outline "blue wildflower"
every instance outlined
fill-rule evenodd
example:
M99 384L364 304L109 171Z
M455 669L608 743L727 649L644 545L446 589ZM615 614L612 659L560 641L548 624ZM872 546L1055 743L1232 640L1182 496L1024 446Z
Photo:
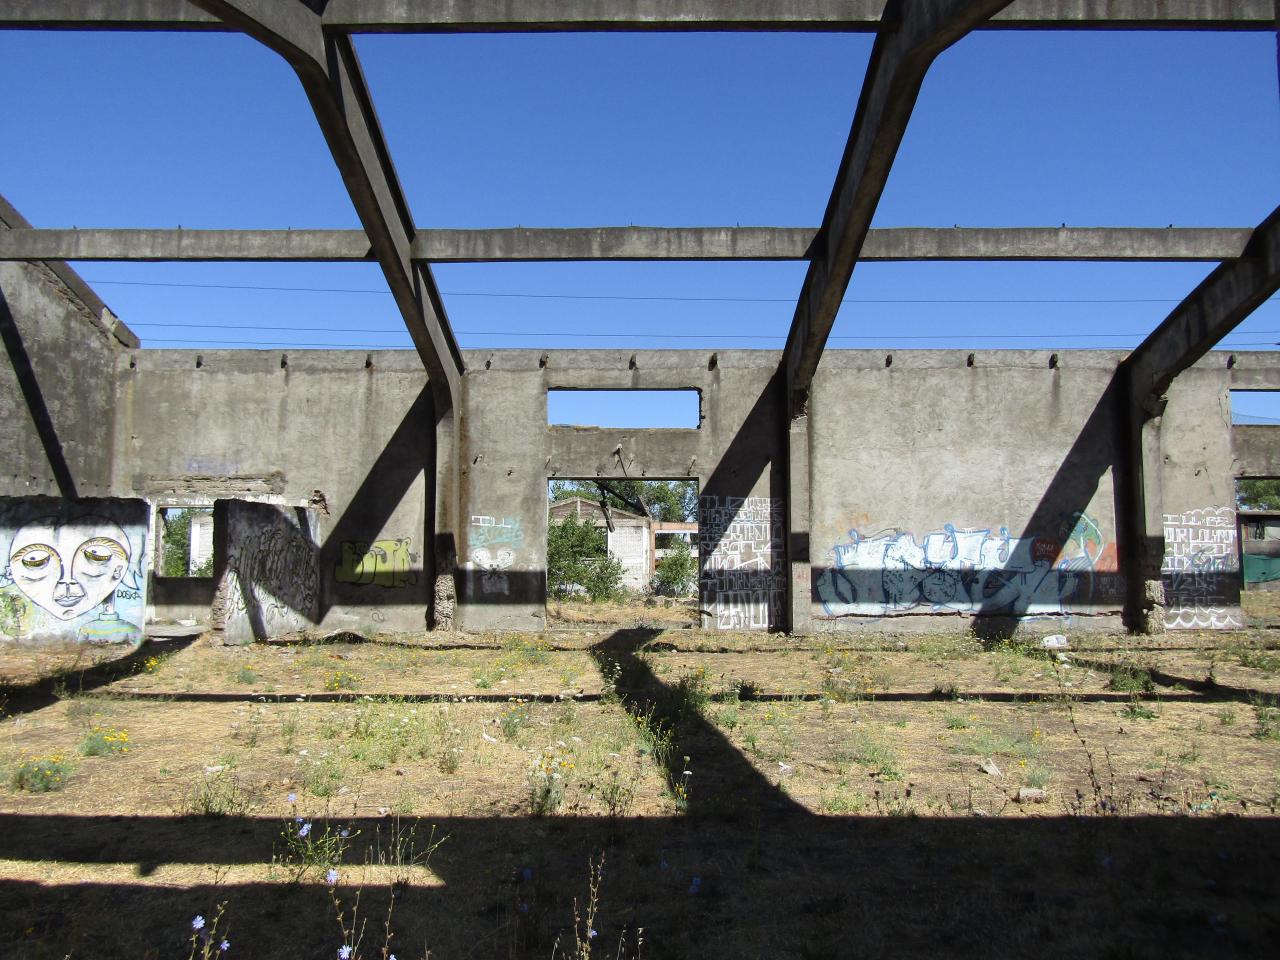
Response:
M518 912L523 914L527 914L529 910L529 905L524 902L520 902L517 906Z
M287 797L287 802L291 804L295 804L297 800L297 796L296 793L289 793Z
M205 918L201 915L195 916L191 922L191 926L194 931L200 931L205 925Z
M352 947L348 945L344 945L338 949L338 956L339 960L349 960L352 953Z
M309 834L311 830L311 823L305 823L299 828L298 835L299 838L306 838Z
M334 886L338 882L339 876L338 871L331 867L327 872L326 877L326 881L330 886Z
M348 838L350 835L350 829L344 828L339 831L340 838Z
M527 882L532 880L533 876L533 869L529 867L524 867L521 872L522 879Z
M230 945L229 940L223 939L219 945L219 951L222 952L229 950Z
M597 931L594 929L590 929L588 933L589 939L597 937Z
M701 878L697 876L694 876L691 881L689 892L691 895L695 895L700 892L701 882Z

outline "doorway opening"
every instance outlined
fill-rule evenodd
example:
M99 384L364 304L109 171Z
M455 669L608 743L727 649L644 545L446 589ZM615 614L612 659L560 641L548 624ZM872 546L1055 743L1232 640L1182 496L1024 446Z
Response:
M692 479L667 480L555 479L548 483L547 580L548 623L567 627L587 623L626 627L641 622L668 627L690 627L698 621L698 484Z

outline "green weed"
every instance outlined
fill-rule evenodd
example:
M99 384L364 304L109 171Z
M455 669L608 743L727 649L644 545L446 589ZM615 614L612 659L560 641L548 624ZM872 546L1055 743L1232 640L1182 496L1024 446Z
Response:
M11 772L10 783L14 789L34 793L48 792L62 789L66 784L73 770L72 762L60 754L26 758L17 762Z
M81 739L77 748L79 753L84 756L100 756L125 753L129 752L130 746L129 736L127 730L114 728L96 726L89 729Z

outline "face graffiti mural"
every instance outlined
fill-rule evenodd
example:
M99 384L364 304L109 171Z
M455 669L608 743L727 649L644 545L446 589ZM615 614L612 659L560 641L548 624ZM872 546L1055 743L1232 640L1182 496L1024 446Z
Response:
M5 549L5 565L0 583L0 596L4 596L0 632L12 637L59 638L95 643L133 642L140 639L144 612L138 556L146 535L138 528L130 535L120 524L100 514L87 513L79 516L43 515L31 519L14 529ZM73 504L62 512L74 514ZM13 529L7 522L0 529Z
M914 534L893 529L867 536L850 530L848 542L834 546L833 563L818 579L817 589L827 616L885 617L907 613L959 613L1027 616L1068 614L1072 606L1115 601L1118 595L1118 562L1114 544L1106 544L1098 525L1084 513L1065 514L1053 536L1013 537L1006 528L965 529L949 524L918 539Z

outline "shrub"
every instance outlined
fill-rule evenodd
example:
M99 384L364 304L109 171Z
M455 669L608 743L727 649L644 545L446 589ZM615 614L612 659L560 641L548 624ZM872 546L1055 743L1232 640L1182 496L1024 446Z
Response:
M127 731L123 729L104 728L94 726L82 738L78 746L79 752L85 756L100 756L112 754L124 753L129 751L129 737Z
M26 758L20 761L13 770L11 777L11 785L16 789L36 793L57 790L65 786L72 770L72 763L61 755Z
M666 555L656 563L654 576L651 585L655 593L667 596L686 596L691 592L697 577L696 564L692 556L688 542L683 539L677 539Z

